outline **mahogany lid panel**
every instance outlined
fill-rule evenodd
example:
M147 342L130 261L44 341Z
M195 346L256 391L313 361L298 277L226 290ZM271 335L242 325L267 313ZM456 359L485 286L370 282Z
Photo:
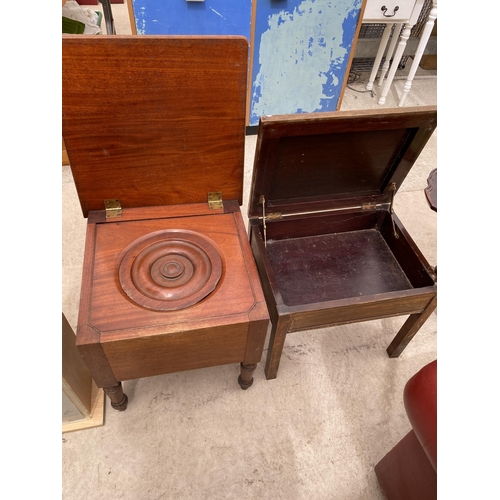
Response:
M261 195L266 199L266 211L292 212L352 206L365 202L388 203L392 194L389 188L393 182L399 188L433 132L437 124L437 109L434 105L426 107L384 110L371 110L272 116L261 117L259 128L249 205L249 218L262 215Z
M92 210L104 210L104 199L120 199L123 208L207 202L207 192L221 192L224 200L237 200L242 204L244 155L246 90L248 43L245 38L236 36L214 37L188 36L102 36L66 35L62 41L63 134L84 217Z

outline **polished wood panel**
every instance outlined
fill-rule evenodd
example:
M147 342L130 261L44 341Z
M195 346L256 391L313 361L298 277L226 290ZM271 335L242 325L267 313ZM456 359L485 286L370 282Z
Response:
M248 314L253 307L258 293L254 284L248 280L247 264L240 248L239 228L235 222L235 214L225 214L198 216L179 218L165 218L95 224L95 257L92 263L92 302L87 320L93 327L108 339L121 340L128 338L131 331L134 336L148 336L160 333L175 332L185 329L184 324L197 321L202 325L215 318L221 321L221 315ZM201 300L193 306L175 311L164 311L160 312L139 306L124 293L118 279L117 272L129 248L133 247L142 236L177 228L201 234L211 241L221 257L224 269L223 275L216 288L207 300ZM138 328L144 328L144 333L134 331Z
M431 287L426 295L419 292L394 292L384 297L367 296L364 300L346 299L335 304L325 304L322 308L313 310L295 311L291 318L290 327L291 332L305 329L370 320L421 312L427 307L434 295L434 291Z
M107 342L103 342L103 348L109 363L118 380L127 380L225 364L238 363L244 359L247 336L248 325L243 322L238 325L232 324L193 330L189 332L182 332L135 338L128 340Z
M101 210L105 199L120 199L124 208L205 202L208 192L222 192L225 200L235 199L242 203L246 87L248 44L244 37L194 37L135 36L120 35L109 37L62 36L63 135L84 216L91 210Z

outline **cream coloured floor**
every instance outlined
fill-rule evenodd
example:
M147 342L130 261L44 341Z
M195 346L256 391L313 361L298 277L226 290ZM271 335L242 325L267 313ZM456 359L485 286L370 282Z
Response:
M114 412L106 401L105 426L63 435L62 452L63 498L69 500L142 500L173 499L192 500L244 498L302 500L310 499L371 500L383 498L374 473L374 465L410 430L401 395L406 381L423 366L437 357L435 311L399 358L389 360L385 350L405 318L394 318L289 334L286 341L278 378L267 382L263 370L266 351L256 372L254 385L244 393L237 384L238 366L230 365L123 382L130 406L125 412ZM437 264L436 235L437 214L428 208L423 191L429 172L436 167L437 135L436 131L397 195L394 209L431 265ZM72 326L76 329L85 228L69 166L62 168L63 214L63 310ZM437 104L435 73L419 72L404 107ZM342 109L378 108L376 97L346 89ZM246 221L247 201L256 137L248 136L246 142L244 201L242 212ZM112 4L118 34L130 33L126 5ZM396 107L404 80L395 80L384 107ZM362 80L351 85L363 91Z

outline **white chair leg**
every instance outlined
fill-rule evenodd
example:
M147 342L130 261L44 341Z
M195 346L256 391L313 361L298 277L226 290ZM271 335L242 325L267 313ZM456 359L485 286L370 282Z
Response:
M372 90L375 79L380 66L381 61L384 53L390 36L392 24L386 24L381 40L377 54L374 63L368 82L366 86L366 90Z
M428 17L428 19L421 36L409 74L403 88L403 92L399 102L398 106L402 107L411 88L413 80L421 60L422 56L431 34L437 15L437 0L433 1L433 5Z
M382 86L386 74L389 69L390 60L393 56L395 49L397 43L400 38L400 34L403 24L401 23L396 23L394 26L393 36L392 37L389 48L387 52L385 60L379 77L379 81L378 85Z
M379 106L385 104L386 97L388 93L400 61L401 61L404 51L406 47L407 41L410 35L412 25L407 24L400 38L400 41L397 47L389 73L387 79L383 88L381 96L378 102Z

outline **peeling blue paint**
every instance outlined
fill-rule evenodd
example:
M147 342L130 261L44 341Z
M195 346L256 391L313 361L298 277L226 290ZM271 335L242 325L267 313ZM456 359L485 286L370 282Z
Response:
M274 7L265 9L259 2L257 12L250 124L257 125L259 116L267 114L280 114L336 110L358 20L363 0L287 0L286 9Z

